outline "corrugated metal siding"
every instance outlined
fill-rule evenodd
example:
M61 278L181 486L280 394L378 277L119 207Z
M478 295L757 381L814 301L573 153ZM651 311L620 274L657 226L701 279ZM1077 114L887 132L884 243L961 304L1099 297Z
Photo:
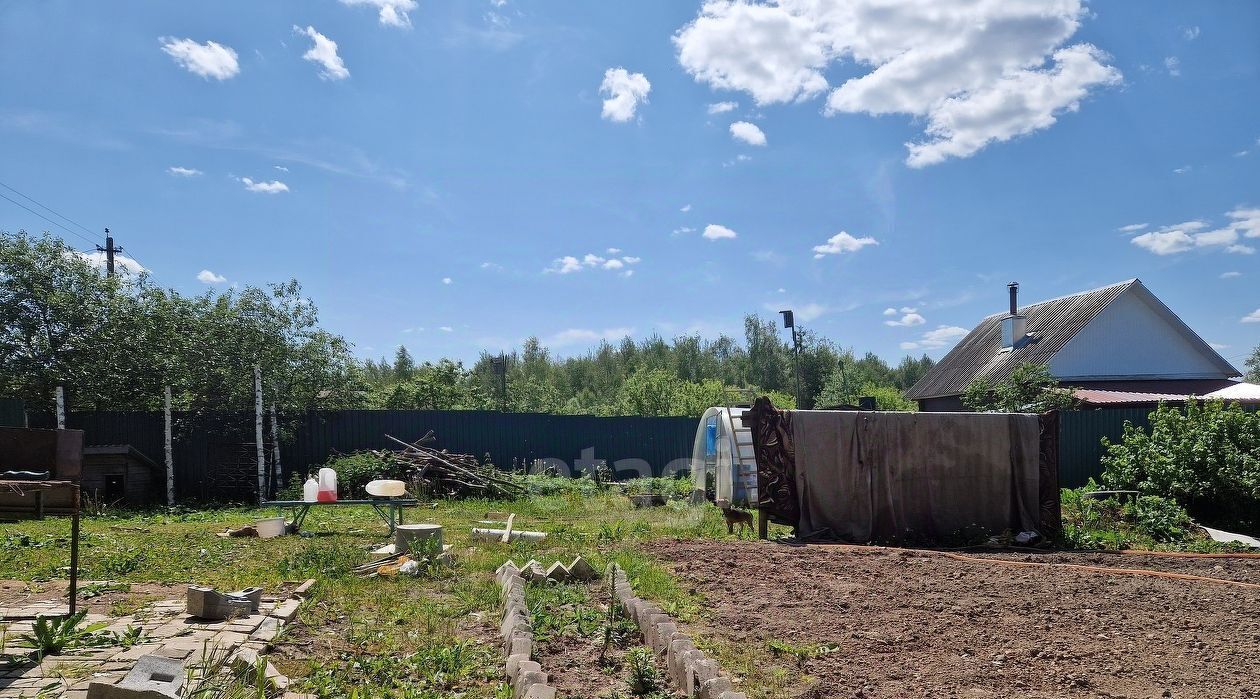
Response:
M24 402L20 399L0 399L0 426L11 427L26 427L26 419Z
M619 461L642 459L651 475L661 475L672 460L690 458L697 421L686 417L605 417L463 411L384 411L348 410L282 414L281 458L286 480L294 473L305 473L334 454L366 449L396 447L384 434L411 441L433 430L438 439L436 447L483 457L487 453L500 468L509 468L514 458L526 465L539 458L557 458L571 465L581 458L603 459L612 467ZM243 481L240 488L254 487L250 477L231 471L243 444L253 442L254 419L252 413L216 413L201 415L177 412L173 416L177 495L182 498L223 499L225 481ZM71 412L67 417L67 427L85 430L85 445L130 444L160 465L164 462L162 413L158 412ZM51 427L56 424L51 414L31 415L32 427ZM632 477L634 463L622 463L620 477Z

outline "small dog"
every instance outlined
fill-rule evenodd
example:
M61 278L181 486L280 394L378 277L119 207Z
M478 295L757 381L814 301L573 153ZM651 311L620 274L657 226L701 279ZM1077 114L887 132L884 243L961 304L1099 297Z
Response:
M735 525L738 524L741 535L745 525L750 531L754 530L753 516L752 513L732 508L731 504L724 500L720 500L716 503L721 510L726 521L728 529L728 534L735 534Z

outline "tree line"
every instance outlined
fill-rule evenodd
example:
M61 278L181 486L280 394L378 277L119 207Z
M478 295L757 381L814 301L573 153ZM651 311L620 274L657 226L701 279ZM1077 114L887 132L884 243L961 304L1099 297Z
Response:
M320 328L317 308L295 282L186 295L160 286L148 275L108 276L55 236L0 232L0 396L23 398L33 410L51 410L55 387L64 386L71 410L160 410L165 386L171 386L176 410L252 409L254 366L261 367L268 403L290 408L483 409L601 415L698 415L709 406L747 400L752 394L768 394L781 406L796 406L796 364L787 335L772 318L745 316L743 338L686 336L605 342L582 356L559 358L534 337L504 358L505 378L495 372L496 355L485 353L470 366L448 359L419 363L401 345L392 359L359 361L344 338ZM856 403L861 396L874 396L882 409L913 409L902 393L934 365L929 356L906 357L893 367L871 352L860 356L807 329L800 329L800 407L826 407Z

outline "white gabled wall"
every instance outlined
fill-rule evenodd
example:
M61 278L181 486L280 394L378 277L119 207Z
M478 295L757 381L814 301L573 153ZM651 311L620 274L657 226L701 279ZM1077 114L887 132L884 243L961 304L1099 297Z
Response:
M1130 288L1110 303L1051 358L1050 372L1061 380L1124 378L1173 378L1177 379L1226 378L1226 374L1176 327L1147 302L1138 291Z

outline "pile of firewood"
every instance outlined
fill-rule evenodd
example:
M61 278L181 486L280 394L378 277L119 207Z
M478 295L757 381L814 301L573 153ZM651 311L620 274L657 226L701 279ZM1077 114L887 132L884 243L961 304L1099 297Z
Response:
M409 479L414 486L433 497L482 497L494 499L509 499L525 494L525 488L513 482L492 466L482 465L474 455L452 453L424 446L435 441L431 430L423 437L410 444L387 434L387 438L401 446L399 450L371 450L372 454L383 461L400 466L410 474Z

